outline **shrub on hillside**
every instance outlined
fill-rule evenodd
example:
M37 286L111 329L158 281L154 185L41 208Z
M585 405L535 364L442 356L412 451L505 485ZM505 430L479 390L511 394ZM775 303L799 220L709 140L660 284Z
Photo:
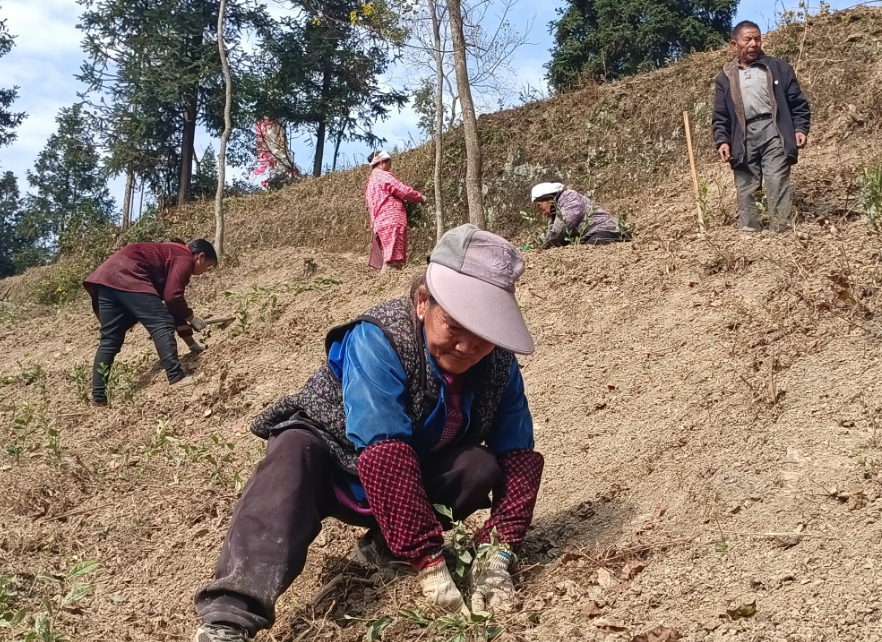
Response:
M50 305L63 305L81 296L85 291L82 285L82 281L91 271L90 267L79 262L57 264L48 276L37 282L33 289L33 298L39 303Z

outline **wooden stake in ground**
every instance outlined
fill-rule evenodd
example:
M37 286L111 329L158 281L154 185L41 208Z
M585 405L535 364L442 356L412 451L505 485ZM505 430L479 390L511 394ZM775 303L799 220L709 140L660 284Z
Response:
M224 223L223 204L225 180L226 149L232 130L231 108L232 102L232 79L225 48L223 32L226 7L226 0L221 0L218 18L217 29L218 47L225 83L224 129L222 133L218 158L218 181L215 202L215 224L216 222L214 245L218 257L223 256L224 244Z
M701 206L700 193L700 188L697 173L691 136L691 129L688 111L684 111L683 114L688 151L695 193L696 203L698 214L699 229L703 231L705 224L704 217L704 213Z

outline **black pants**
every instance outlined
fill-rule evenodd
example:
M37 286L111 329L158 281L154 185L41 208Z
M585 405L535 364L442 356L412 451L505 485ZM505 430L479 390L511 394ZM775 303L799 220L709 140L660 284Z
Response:
M601 231L583 237L582 244L589 245L604 245L629 240L629 239L617 232Z
M110 368L121 348L127 331L140 321L149 332L170 383L176 382L185 377L179 360L175 335L176 329L175 321L157 294L128 292L101 285L98 290L98 303L101 326L101 334L99 346L93 364L92 393L94 401L106 402L105 380L101 369Z
M198 591L195 598L198 614L205 623L224 623L242 626L252 638L259 630L271 627L275 620L275 602L304 569L309 545L320 534L322 518L333 517L355 526L376 527L376 520L340 506L333 488L335 464L318 438L307 430L290 429L270 438L266 455L249 480L234 512L216 569L215 580ZM489 493L502 475L495 457L488 449L478 446L445 448L423 464L423 482L430 501L452 507L455 519L462 519L476 511L490 506Z

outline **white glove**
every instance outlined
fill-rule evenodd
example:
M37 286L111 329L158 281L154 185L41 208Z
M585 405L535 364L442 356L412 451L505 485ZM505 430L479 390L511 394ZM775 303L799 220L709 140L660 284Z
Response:
M189 345L189 349L191 353L199 353L203 352L207 349L207 345L202 343L198 341L194 341L193 343Z
M515 599L515 589L509 571L511 555L507 550L494 553L486 560L481 560L480 550L490 545L485 544L479 549L479 553L469 572L469 582L472 598L472 611L488 611L496 613L507 613L513 611Z
M205 321L200 317L194 315L188 322L191 327L196 331L202 331L206 326Z
M457 588L447 567L446 562L442 561L434 566L425 568L418 573L418 578L424 595L431 605L444 612L461 615L467 619L471 616L460 592Z
M426 204L428 201L427 197L423 195L422 197L421 195L421 204Z

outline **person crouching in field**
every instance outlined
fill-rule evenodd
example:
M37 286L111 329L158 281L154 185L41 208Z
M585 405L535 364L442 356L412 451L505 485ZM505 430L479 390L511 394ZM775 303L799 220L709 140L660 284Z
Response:
M250 429L268 441L267 453L249 480L235 510L218 561L214 580L199 590L194 599L201 622L195 642L246 642L275 622L275 603L303 570L309 546L321 530L322 519L329 517L369 529L353 550L353 560L388 571L401 564L415 572L424 594L434 610L468 616L468 608L444 561L442 531L452 525L432 507L441 504L452 510L453 519L462 520L479 509L491 508L490 517L474 537L480 548L469 575L472 609L506 611L513 605L514 589L510 566L531 522L544 464L542 456L534 450L533 427L516 354L531 354L535 347L515 298L515 284L526 268L518 251L504 239L468 224L447 232L432 252L426 272L413 283L410 296L387 301L329 332L326 339L327 359L297 393L282 398L257 416Z
M549 219L549 226L541 247L545 249L571 244L602 245L626 240L625 236L619 233L616 218L598 206L588 197L559 183L541 183L534 186L531 193L532 201L544 216Z
M194 240L188 245L177 238L167 243L135 243L120 249L97 268L83 283L91 297L93 309L101 324L101 335L93 366L92 389L93 403L107 404L105 379L123 344L127 331L140 321L148 330L170 383L176 384L186 378L178 357L175 330L193 352L202 352L206 347L192 338L193 330L201 331L205 323L188 306L183 294L192 275L201 275L217 264L217 255L211 243L202 239Z
M392 159L387 151L378 151L370 153L368 160L372 169L366 186L365 197L370 217L372 240L369 266L375 269L399 269L406 263L407 241L407 218L404 203L425 203L426 199L421 193L403 184L391 173Z

